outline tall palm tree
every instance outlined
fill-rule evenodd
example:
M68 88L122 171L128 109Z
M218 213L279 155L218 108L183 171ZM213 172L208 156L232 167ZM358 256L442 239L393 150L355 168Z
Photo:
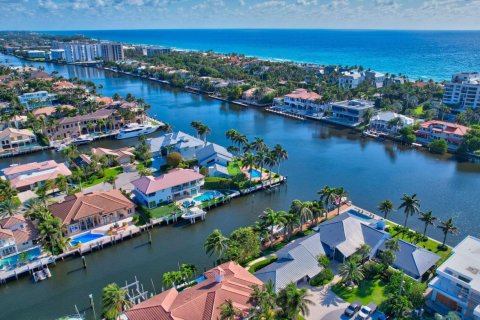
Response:
M414 194L410 196L411 195L404 194L401 199L402 202L398 209L404 209L405 217L404 227L408 226L407 225L407 221L409 216L413 216L414 214L418 214L420 211L420 201L416 196L418 195Z
M246 135L239 133L233 138L235 143L237 144L240 151L245 152L244 146L248 144L248 140L246 136Z
M309 307L315 304L309 299L311 296L308 292L306 288L298 288L294 283L290 283L278 293L277 304L282 310L282 314L289 319L298 319L298 315L307 316L309 315Z
M423 236L426 236L427 229L429 225L432 225L432 227L437 220L437 217L433 216L432 210L427 212L420 212L420 216L419 220L423 221L424 223L424 227Z
M274 235L274 227L277 226L284 226L286 221L286 212L284 211L275 211L269 208L266 208L263 214L259 217L261 221L266 227L270 228L270 245L274 244L273 243Z
M241 310L240 310L233 305L233 301L230 299L228 299L217 308L220 310L220 320L233 320L239 316L240 314L241 316Z
M204 244L204 248L207 254L210 256L215 253L218 257L218 259L220 259L228 247L228 238L224 237L220 230L216 229L207 237L207 239Z
M245 153L242 159L242 169L248 169L248 171L252 170L256 163L256 158L254 154L250 153ZM250 180L252 179L251 174L248 174L248 179Z
M313 219L313 214L311 209L310 208L311 204L308 202L303 202L299 200L294 200L291 205L291 212L299 217L300 223L300 230L303 231L303 224Z
M289 236L288 237L289 239L292 234L294 229L299 225L300 225L300 221L299 216L291 213L287 213L285 216L284 229L285 227L285 234Z
M232 142L232 146L235 142L235 137L240 133L237 130L233 129L229 129L225 134L226 139L230 140Z
M361 267L358 263L356 259L347 259L344 263L339 266L338 271L339 273L343 278L346 284L350 286L354 284L359 283L364 277L363 272Z
M102 314L105 319L109 320L113 320L117 319L123 311L129 308L133 305L131 301L126 298L127 290L121 288L115 283L111 283L103 288L102 299Z
M190 125L194 129L196 133L198 138L200 137L199 131L200 129L204 124L202 122L198 121L192 121Z
M206 142L208 133L211 133L211 128L205 125L203 125L198 128L197 132L200 137L203 137L204 142Z
M385 241L385 246L387 250L391 250L391 251L395 252L400 250L400 245L399 247L398 239L394 238L392 238Z
M261 150L263 150L267 147L263 139L259 137L255 137L253 142L252 143L254 150L258 152Z
M364 243L358 248L356 252L362 259L363 262L370 254L372 249L371 248L368 244Z
M62 175L60 175L56 177L54 181L54 184L58 190L64 192L68 192L68 178Z
M260 309L261 313L265 313L266 311L274 309L276 306L276 300L277 296L273 286L273 282L270 279L263 287L255 285L252 286L253 291L249 299L249 302L256 307Z
M459 230L458 229L455 225L453 221L453 218L449 218L448 220L444 221L443 220L439 226L436 226L441 229L444 235L444 237L442 243L442 248L445 248L446 239L448 234L454 234L458 233Z
M388 214L394 209L394 205L393 202L387 199L388 200L383 200L383 201L379 203L378 208L381 213L383 213L385 219L387 219Z
M14 200L13 198L7 198L1 203L0 204L0 214L3 216L12 216L15 214L16 210L19 206L19 202Z
M329 186L324 186L321 190L317 192L320 196L320 201L323 202L324 205L327 210L328 211L331 204L333 204L335 200L334 192L334 188L333 188Z
M189 280L193 278L197 273L197 269L195 265L193 264L182 264L180 267L180 271L182 275L182 276L185 280Z

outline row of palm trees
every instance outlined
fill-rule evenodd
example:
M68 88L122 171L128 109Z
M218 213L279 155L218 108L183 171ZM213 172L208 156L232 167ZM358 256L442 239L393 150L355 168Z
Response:
M421 211L420 206L420 199L417 198L417 194L407 195L409 194L404 194L400 199L402 203L398 206L398 210L403 209L405 216L405 220L403 226L408 231L407 225L409 216L418 216L418 219L424 223L423 236L426 237L427 229L430 226L436 226L442 231L443 235L442 247L445 248L446 239L449 234L454 234L458 233L458 229L455 225L452 217L442 221L433 215L432 211ZM379 211L383 213L385 218L387 218L388 214L394 211L394 205L392 201L387 199L381 202L378 206ZM440 221L440 224L436 225L436 221Z
M179 266L179 270L175 271L166 272L163 274L162 281L164 287L169 288L180 285L184 283L188 283L190 281L195 277L197 273L197 269L195 265L191 264L183 264Z
M192 121L191 123L191 127L195 129L198 138L202 138L204 142L206 142L206 138L209 133L211 133L211 128L199 121Z

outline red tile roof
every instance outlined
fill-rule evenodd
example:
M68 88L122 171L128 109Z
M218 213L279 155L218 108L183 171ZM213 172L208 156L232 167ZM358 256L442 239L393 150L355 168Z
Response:
M10 217L4 218L0 220L0 226L3 228L7 229L19 224L25 223L26 222L25 217L21 214L17 214Z
M262 282L244 268L233 262L228 262L204 273L206 280L186 290L179 292L174 288L170 289L143 302L126 311L126 315L129 320L176 320L180 319L191 320L216 320L220 318L220 312L219 308L226 300L231 299L235 307L246 314L253 306L248 302L253 291L252 286L254 285L263 286Z
M322 98L322 96L314 92L308 92L308 90L300 88L301 89L296 89L296 90L289 94L285 95L286 97L300 99L312 101L315 101Z
M86 194L79 193L69 196L67 196L63 202L50 205L49 209L53 215L61 219L63 225L68 225L80 219L99 214L109 213L123 209L133 209L135 205L118 190L114 189L106 192L94 192Z
M10 238L13 238L13 233L12 231L8 229L4 229L0 228L0 240L6 240Z
M14 178L10 179L9 180L13 188L19 188L32 185L36 183L48 180L54 179L61 175L64 176L69 176L73 173L62 163L57 163L53 160L48 160L50 161L27 163L27 164L9 167L2 170L7 177L13 175L19 175Z
M437 128L436 128L432 128L433 131L440 132L444 132L461 136L465 135L469 129L468 127L455 123L451 123L443 121L433 120L429 121L426 121L421 124L421 128L428 129L431 127L438 127ZM443 128L438 128L439 127L441 127Z
M139 178L131 183L139 190L145 194L147 194L179 185L204 178L204 176L195 171L191 169L176 169L157 177L149 176Z

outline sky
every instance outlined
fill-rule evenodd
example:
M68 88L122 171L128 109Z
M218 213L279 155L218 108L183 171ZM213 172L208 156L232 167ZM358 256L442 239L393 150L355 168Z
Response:
M56 30L119 29L162 29L235 28L307 28L330 29L421 29L444 30L480 29L480 0L0 0L0 30Z

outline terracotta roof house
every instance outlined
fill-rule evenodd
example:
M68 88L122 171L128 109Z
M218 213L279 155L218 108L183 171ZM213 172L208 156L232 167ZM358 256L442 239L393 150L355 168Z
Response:
M114 160L120 164L127 164L131 162L134 158L134 153L133 155L134 148L129 147L125 147L123 148L117 149L111 150L113 149L103 148L92 148L91 153L92 151L92 155L95 155L99 157L105 156L109 156L113 157Z
M131 216L135 213L134 204L118 190L114 189L113 190L102 192L94 192L85 194L79 193L65 197L65 201L50 205L49 209L54 216L62 219L62 225L67 226L67 234L71 235L97 227L119 221Z
M134 193L137 199L138 200L149 208L153 208L165 202L169 202L197 194L204 183L204 176L199 173L198 170L186 169L176 169L164 174L156 177L150 176L142 177L132 182L134 189Z
M41 162L36 162L20 165L13 165L2 170L7 180L9 180L12 186L20 191L30 190L42 185L47 180L55 179L59 176L71 176L71 172L64 163L58 163L52 160Z
M32 144L37 142L36 135L32 131L24 129L6 128L0 132L0 151L6 151L12 149L23 147L31 146Z
M75 88L78 86L70 82L66 81L58 81L54 83L53 86L56 92L57 91L61 91Z
M113 99L110 97L95 97L95 99L96 103L97 103L104 106L108 106L112 104L113 103Z
M35 245L38 238L38 233L31 220L27 219L21 214L18 214L13 216L1 219L0 222L0 257L27 250Z
M422 123L420 127L416 132L416 136L421 139L422 139L424 143L428 143L436 140L443 139L447 141L450 148L454 149L460 145L463 140L464 135L468 132L469 128L465 126L459 124L436 120L430 120Z
M215 320L220 319L220 312L219 307L228 300L232 300L234 306L243 313L235 319L240 319L247 316L250 309L253 307L249 300L253 291L252 286L254 285L263 286L262 282L239 265L233 262L227 262L204 273L205 280L192 287L179 292L174 288L165 291L133 307L124 314L128 320L178 320L182 319L189 320Z
M47 106L48 107L44 107L38 108L32 111L32 114L37 117L38 117L42 116L46 118L50 116L54 113L55 113L57 109L55 107Z
M312 92L302 88L299 88L288 94L284 96L283 102L285 106L302 110L306 110L318 112L323 112L325 109L327 105L320 101L322 96L314 92Z

